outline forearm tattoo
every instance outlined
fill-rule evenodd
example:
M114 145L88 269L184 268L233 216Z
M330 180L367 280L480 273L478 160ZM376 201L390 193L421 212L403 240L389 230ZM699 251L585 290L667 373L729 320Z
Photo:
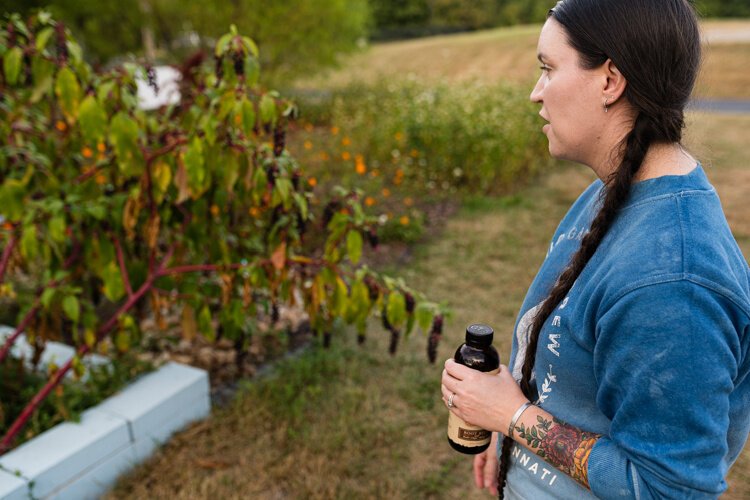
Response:
M528 448L546 461L571 477L587 488L589 488L588 479L588 461L592 448L601 435L583 431L554 418L550 420L538 415L536 424L528 427L521 424L515 427L518 436L526 442Z

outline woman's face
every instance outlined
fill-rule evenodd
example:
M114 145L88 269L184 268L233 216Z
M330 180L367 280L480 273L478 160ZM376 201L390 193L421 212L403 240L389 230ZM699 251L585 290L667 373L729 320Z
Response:
M550 17L542 28L538 43L538 57L541 63L541 75L530 96L531 101L542 104L540 114L548 123L542 128L549 141L549 152L554 157L591 165L597 160L599 153L597 146L601 138L604 116L604 104L602 92L602 75L600 71L583 69L579 65L579 54L569 45L563 26Z

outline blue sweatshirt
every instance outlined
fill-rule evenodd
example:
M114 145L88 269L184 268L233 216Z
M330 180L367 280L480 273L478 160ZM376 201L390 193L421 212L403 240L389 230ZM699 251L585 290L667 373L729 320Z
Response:
M539 406L556 417L583 430L603 435L592 448L587 468L591 492L515 442L505 493L507 498L715 498L726 489L725 476L742 449L750 429L750 292L750 270L730 231L716 193L699 164L689 175L661 177L636 183L607 235L569 293L547 320L541 332L536 354L535 381ZM527 332L539 304L581 243L600 204L601 181L596 181L577 199L556 231L547 256L529 290L517 319L510 366L519 380Z

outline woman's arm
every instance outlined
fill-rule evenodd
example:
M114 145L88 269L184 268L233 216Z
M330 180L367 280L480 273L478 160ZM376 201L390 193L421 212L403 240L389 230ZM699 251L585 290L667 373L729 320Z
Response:
M485 374L459 364L450 358L445 364L442 389L444 402L454 392L454 407L450 410L464 421L491 431L507 434L511 419L516 410L527 401L507 367L503 365L497 375ZM549 463L588 488L588 461L591 450L600 436L592 433L586 432L558 420L541 408L533 405L526 409L516 422L513 438Z
M561 421L537 406L532 406L525 410L515 425L513 438L528 449L584 486L589 489L588 476L588 463L591 450L601 435L584 431Z

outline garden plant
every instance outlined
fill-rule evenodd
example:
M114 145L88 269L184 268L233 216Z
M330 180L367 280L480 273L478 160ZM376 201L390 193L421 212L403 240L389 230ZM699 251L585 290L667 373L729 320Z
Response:
M35 360L47 340L61 340L76 347L75 357L48 370L48 381L9 422L0 441L0 453L7 451L42 401L59 386L68 372L83 375L83 356L112 344L118 352L131 350L140 337L140 321L147 315L166 330L165 314L179 314L181 328L198 332L210 340L230 339L238 351L246 349L257 317L277 320L281 303L305 309L313 330L327 342L338 323L355 324L359 341L364 341L368 318L377 315L391 335L390 350L394 354L401 335L408 335L417 324L427 333L432 361L446 309L408 287L406 283L371 270L360 262L365 240L377 245L378 219L363 211L361 191L340 188L330 193L315 193L311 179L285 148L286 128L298 113L295 104L258 85L260 68L256 43L233 29L218 40L212 57L195 57L183 66L179 102L150 112L138 108L136 80L143 74L157 92L152 70L130 63L102 73L93 72L64 25L42 11L25 21L13 14L0 28L0 134L3 138L0 169L0 299L16 313L15 329L0 347L0 363L7 363L12 346L23 332L35 350Z

